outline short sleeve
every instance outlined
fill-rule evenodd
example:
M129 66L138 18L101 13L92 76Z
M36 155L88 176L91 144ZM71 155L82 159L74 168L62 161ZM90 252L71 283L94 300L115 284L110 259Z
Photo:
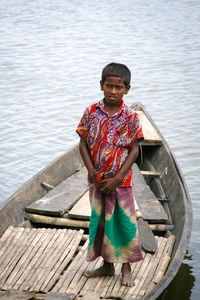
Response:
M132 142L137 140L141 141L145 138L144 137L141 124L138 113L134 112L133 113L129 121L129 126L131 141Z
M86 109L80 121L80 122L77 127L76 132L77 134L78 132L79 136L85 139L87 139L89 130L89 114L88 109Z

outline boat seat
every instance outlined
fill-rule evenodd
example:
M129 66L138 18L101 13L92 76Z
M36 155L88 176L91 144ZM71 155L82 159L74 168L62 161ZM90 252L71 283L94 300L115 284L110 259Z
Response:
M142 143L143 146L153 146L162 145L163 141L159 134L158 133L152 125L150 121L148 119L144 113L145 112L140 111L136 111L139 115L140 120L142 127L144 138L143 142Z
M138 204L140 210L144 219L149 221L153 223L158 223L158 222L162 223L167 221L168 217L162 205L146 183L146 182L137 165L138 164L134 164L133 168L133 190L135 198Z
M87 177L87 171L84 166L81 170L69 177L60 184L50 191L43 197L41 199L37 200L27 207L25 209L26 213L27 212L46 215L53 216L63 216L74 204L85 192L88 188Z
M149 187L146 183L143 176L138 168L137 164L134 164L133 169L133 176L134 188L133 186L134 195L140 209L142 215L144 219L149 221L152 223L166 222L169 219L163 207L158 200ZM68 216L71 218L89 220L91 212L89 201L89 193L87 192L78 201L69 212Z

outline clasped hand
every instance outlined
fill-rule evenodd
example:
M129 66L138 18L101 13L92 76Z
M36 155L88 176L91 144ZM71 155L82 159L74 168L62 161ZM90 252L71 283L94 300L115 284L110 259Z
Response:
M93 177L92 179L90 176L89 180L90 182L95 184L96 188L100 190L103 193L107 195L112 195L116 190L120 183L120 180L115 177L104 179L103 179L98 183L95 176L95 178Z

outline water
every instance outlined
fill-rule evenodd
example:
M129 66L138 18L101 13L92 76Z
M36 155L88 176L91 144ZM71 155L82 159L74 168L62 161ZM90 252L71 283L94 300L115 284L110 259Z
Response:
M194 215L193 230L189 248L179 272L165 294L164 300L198 300L200 292L200 253L199 212L200 136L199 105L200 88L200 41L199 37L200 21L200 2L196 0L156 0L92 1L42 0L28 1L1 0L0 9L0 149L0 202L2 203L26 181L49 163L76 143L78 139L74 131L85 107L102 97L99 85L101 70L107 63L115 61L127 64L132 72L132 87L125 99L127 105L139 100L144 104L170 145L178 161L183 173L192 199Z

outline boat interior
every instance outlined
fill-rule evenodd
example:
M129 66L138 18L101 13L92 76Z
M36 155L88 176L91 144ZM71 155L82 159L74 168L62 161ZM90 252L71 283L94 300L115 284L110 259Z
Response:
M21 295L19 299L91 299L135 299L144 299L159 283L165 275L179 243L184 224L184 207L182 203L183 192L180 188L180 178L176 175L177 171L171 156L164 144L163 138L154 128L143 112L139 111L145 138L140 148L140 153L136 162L133 166L134 195L142 217L148 224L155 237L157 248L154 252L143 250L144 259L132 265L132 275L136 284L132 287L121 286L121 264L115 264L115 275L111 277L107 276L88 279L83 275L85 271L94 269L102 264L102 258L98 258L95 262L89 263L87 259L87 250L89 234L90 205L89 200L87 178L87 171L82 162L77 146L66 156L59 158L49 167L23 187L21 192L15 194L15 205L9 216L13 221L1 228L2 234L0 241L0 295L8 295L9 291L14 291L15 295ZM5 215L9 209L5 208Z

